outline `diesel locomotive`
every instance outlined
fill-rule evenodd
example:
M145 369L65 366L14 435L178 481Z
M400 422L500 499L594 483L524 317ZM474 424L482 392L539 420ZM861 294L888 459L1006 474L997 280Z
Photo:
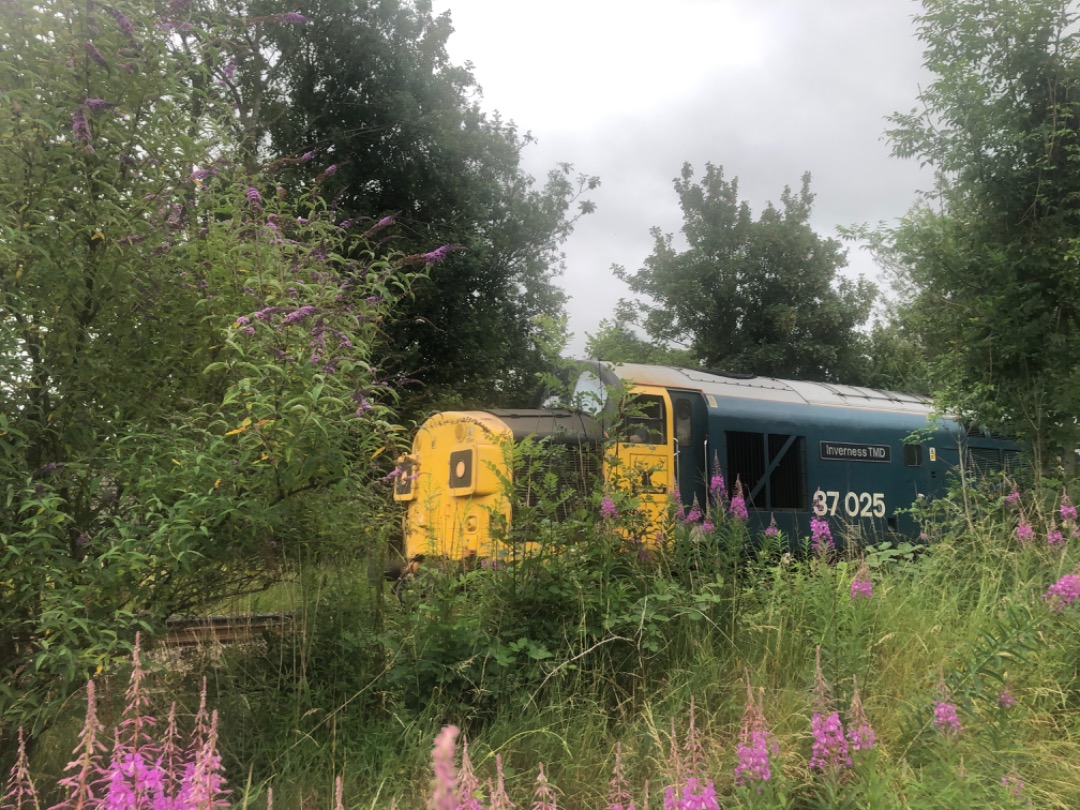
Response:
M587 493L601 477L631 488L644 511L659 519L674 496L684 505L706 504L710 479L721 473L730 487L740 482L753 531L774 522L790 539L808 536L812 516L829 520L836 536L858 544L898 535L917 538L920 529L905 511L918 500L943 495L950 470L981 474L1012 469L1020 463L1020 450L1013 441L936 414L929 400L916 395L845 385L807 382L652 365L584 361L576 365L571 407L445 412L434 415L420 426L410 452L399 460L394 475L394 499L404 503L404 560L434 556L451 559L498 558L497 527L514 520L505 490L514 477L508 448L528 436L566 447L566 484Z

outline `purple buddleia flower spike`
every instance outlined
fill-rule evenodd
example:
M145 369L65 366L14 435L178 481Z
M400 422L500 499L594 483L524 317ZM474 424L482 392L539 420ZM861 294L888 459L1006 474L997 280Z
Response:
M90 129L83 108L79 107L71 113L72 127L72 134L75 141L84 145L88 153L94 153L94 148L91 142L92 138Z
M103 56L93 42L87 39L84 44L84 49L86 54L93 62L101 67L108 69L108 64Z
M422 259L429 265L435 265L441 263L451 253L458 248L454 245L443 245L428 253L422 255Z

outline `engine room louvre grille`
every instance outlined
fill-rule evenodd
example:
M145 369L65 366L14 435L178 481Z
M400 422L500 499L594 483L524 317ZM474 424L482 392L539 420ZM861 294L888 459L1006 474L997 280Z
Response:
M970 470L976 474L982 476L1003 470L1003 465L1000 451L992 448L969 448L968 453Z
M789 447L770 477L770 488L769 509L784 509L807 510L807 491L805 477L805 437L797 436ZM773 462L791 437L787 435L777 434L769 434L769 462Z
M768 434L734 431L725 433L727 445L727 473L729 489L733 489L735 479L741 480L748 508L764 510L807 510L808 492L806 482L805 437L786 434ZM768 485L758 486L766 472L775 461L776 465L769 475ZM756 488L758 492L750 498Z
M534 508L540 505L545 496L557 502L554 517L560 521L568 519L577 509L587 506L588 499L602 475L602 453L599 446L588 443L569 442L564 444L548 445L555 450L544 457L545 464L528 462L529 480L521 482L522 487L515 486L527 507ZM551 480L544 481L550 475L554 475L554 487Z
M727 466L728 488L733 493L736 479L741 481L747 508L767 509L765 501L766 494L764 487L758 494L757 498L752 502L750 496L755 486L764 474L766 467L764 434L758 433L728 431L725 435L727 443Z

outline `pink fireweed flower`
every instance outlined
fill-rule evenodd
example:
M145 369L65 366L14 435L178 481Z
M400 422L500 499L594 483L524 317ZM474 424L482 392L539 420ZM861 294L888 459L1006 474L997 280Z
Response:
M1000 708L1004 709L1008 709L1014 706L1016 702L1016 698L1007 687L999 692L997 701Z
M228 807L229 803L225 797L230 793L225 787L226 782L220 757L217 752L218 724L218 711L212 710L210 724L200 746L195 750L193 759L186 768L177 797L177 807L196 807L207 810L219 807ZM198 739L198 714L197 717L195 739Z
M455 745L459 730L456 726L448 725L441 730L436 738L432 754L432 760L434 776L433 793L430 805L431 810L456 810L458 805L457 796L457 778L454 765Z
M1019 542L1024 543L1030 542L1034 536L1034 531L1030 523L1022 519L1014 531Z
M1005 498L1005 504L1010 507L1015 507L1019 505L1021 499L1021 495L1017 487L1014 484L1013 488Z
M607 810L636 810L634 802L629 789L629 785L625 775L621 751L621 742L616 743L615 761L612 778L609 783L608 806Z
M1043 598L1048 601L1052 609L1057 612L1070 605L1080 597L1080 573L1071 573L1065 575L1055 583L1049 587Z
M767 537L776 537L779 533L778 527L775 519L775 515L773 513L770 517L770 524L764 531L764 535Z
M741 483L741 478L737 476L734 493L731 499L729 510L729 514L736 519L744 521L748 519L748 513L743 493L743 489Z
M852 750L873 750L875 741L875 734L864 711L856 678L853 675L853 694L849 712L849 721L847 735Z
M10 772L5 791L0 800L0 806L6 810L21 810L25 807L37 810L40 806L35 787L31 777L23 730L20 725L17 733L18 741L18 748L16 761Z
M701 527L702 531L706 534L710 534L715 531L715 524L710 521L706 519L702 522Z
M547 779L542 761L540 761L534 791L534 799L531 810L557 810L556 792Z
M1059 509L1059 514L1063 522L1068 527L1077 521L1077 508L1072 504L1066 491L1064 490L1060 500Z
M852 763L848 749L848 744L838 712L833 711L827 717L815 712L812 717L813 746L810 767L822 770L850 767Z
M618 518L619 514L616 506L611 496L605 495L602 500L600 508L601 517L605 520L614 520Z
M854 601L861 599L872 599L873 587L870 572L864 560L860 566L850 586L850 598Z
M74 759L65 766L65 771L70 774L59 780L59 785L67 789L67 800L51 810L65 810L69 808L92 807L96 801L93 791L93 778L98 770L97 763L100 756L105 750L105 745L97 738L105 730L97 717L96 710L95 683L91 678L87 684L86 712L83 727L79 735L79 741L74 751Z
M666 788L664 802L664 810L720 810L720 806L713 781L704 782L696 778L689 778L684 785L680 794L673 785Z
M504 776L502 762L500 754L496 754L496 770L497 778L495 787L491 792L489 810L514 810L515 807L505 789Z
M722 509L724 503L727 499L727 493L725 480L720 467L717 463L715 466L715 473L711 476L709 486L709 493L710 501L717 507Z
M682 772L677 774L680 783L694 777L701 777L703 773L705 756L701 735L696 725L696 698L692 694L690 702L690 710L689 725L685 741L682 750L682 756L678 758ZM672 744L677 744L673 735Z
M459 803L458 810L485 810L481 800L478 796L480 792L480 785L474 771L469 754L467 740L463 740L461 766L458 776L458 784L457 795Z
M1020 800L1025 786L1025 783L1018 773L1010 772L1001 777L1000 783L1009 795L1015 800Z
M934 722L939 731L946 737L953 736L957 736L962 733L963 727L958 717L956 707L951 703L941 700L937 700L934 705Z
M754 700L753 693L747 677L747 702L743 717L737 749L738 763L734 769L735 783L738 787L759 781L763 782L771 779L770 755L778 756L778 748L774 739L772 740L759 701Z
M821 648L819 644L815 651L814 705L815 709L811 719L812 723L813 743L810 767L822 770L852 766L848 750L848 744L838 712L832 710L832 703L829 686L824 676L821 661Z
M683 519L683 522L688 524L697 522L701 520L703 516L703 513L695 497L695 499L690 510Z
M827 520L816 517L811 518L811 550L815 555L822 556L826 556L835 550L835 544L833 540L831 530Z
M1047 544L1052 547L1062 545L1064 542L1064 537L1063 532L1059 529L1055 520L1051 517L1051 522L1047 532Z

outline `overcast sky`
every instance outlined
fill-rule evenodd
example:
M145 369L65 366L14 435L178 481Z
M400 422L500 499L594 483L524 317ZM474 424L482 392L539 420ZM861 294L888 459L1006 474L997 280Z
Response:
M758 215L766 202L778 200L785 184L797 188L804 171L811 171L815 200L814 227L823 235L835 235L837 225L896 220L930 182L915 162L892 158L884 134L886 115L912 109L920 82L927 83L912 17L921 7L912 0L642 0L434 0L434 13L450 10L455 29L448 46L454 63L471 62L488 110L497 110L538 139L523 155L525 169L541 180L556 163L565 161L601 178L602 186L591 195L598 212L582 219L565 246L567 269L561 281L570 296L571 355L581 355L586 337L629 290L610 273L612 263L636 270L652 249L651 226L677 234L683 222L672 182L687 160L701 172L706 161L723 166L727 177L738 176L740 194ZM877 270L865 252L849 250L849 272L875 277Z

